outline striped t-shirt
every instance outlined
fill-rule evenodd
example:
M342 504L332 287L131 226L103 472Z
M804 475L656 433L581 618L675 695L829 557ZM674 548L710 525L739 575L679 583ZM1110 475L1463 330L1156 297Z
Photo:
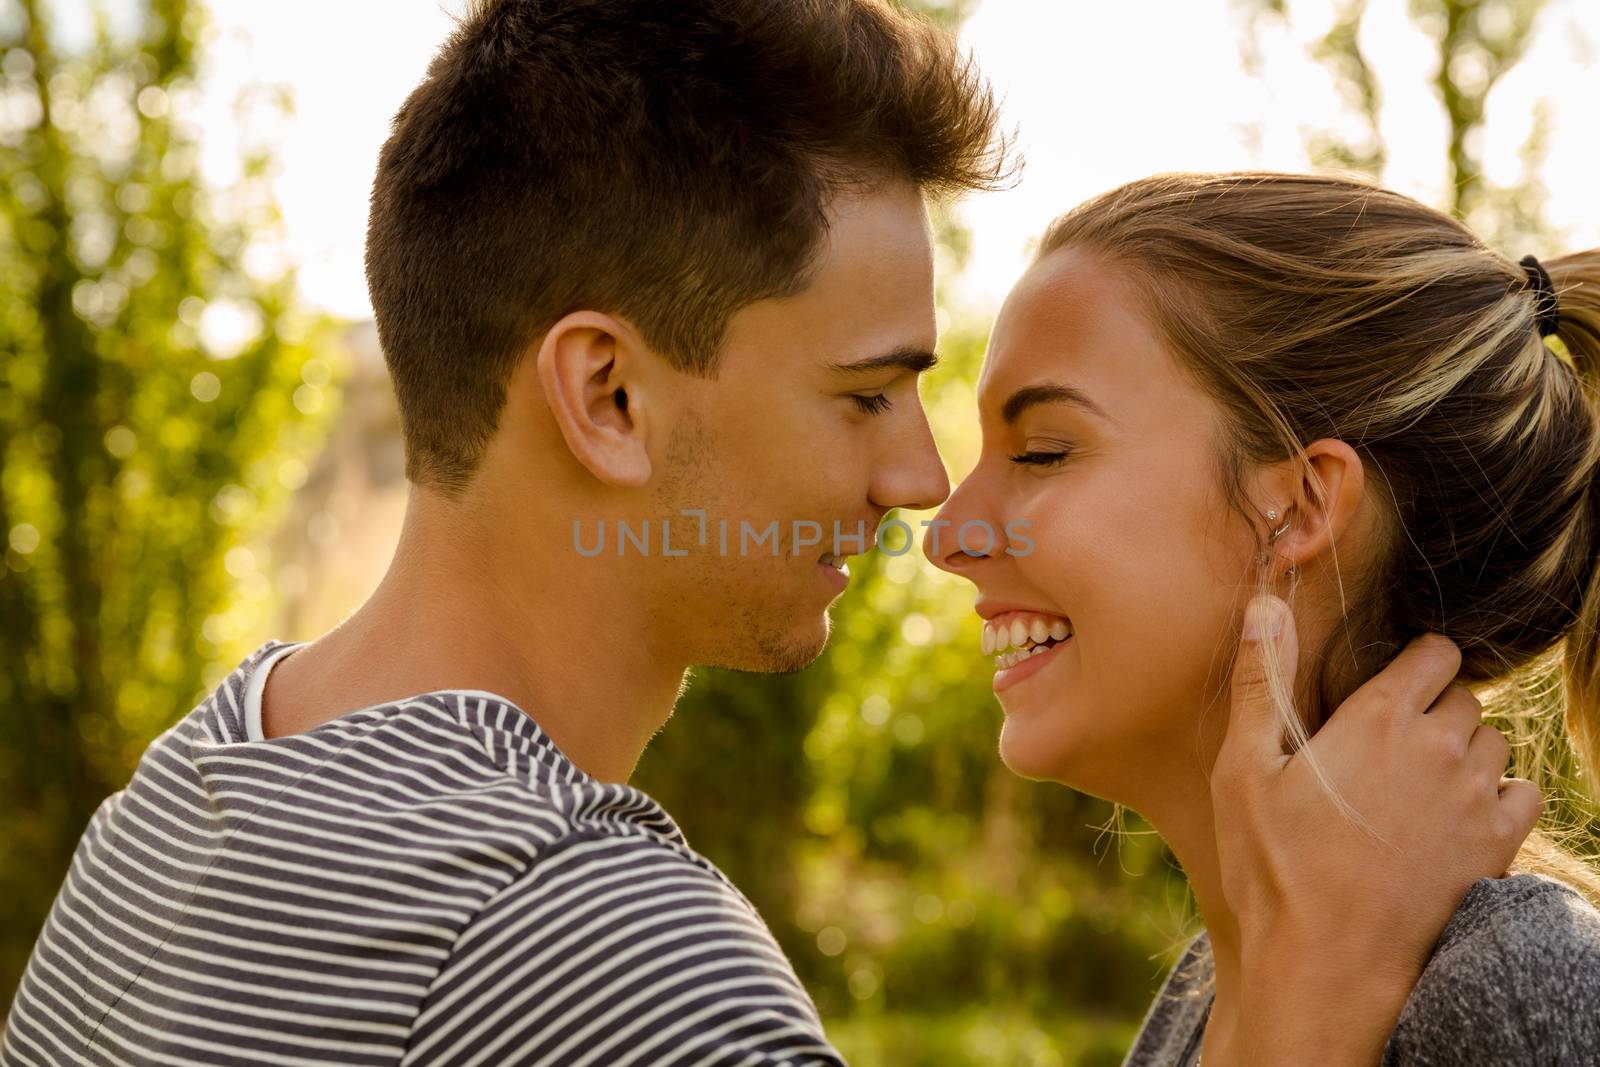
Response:
M690 849L667 813L636 788L597 782L569 762L527 714L494 693L452 689L356 710L301 734L252 741L245 704L254 698L256 739L263 662L299 646L271 640L243 661L209 698L149 746L128 786L102 803L84 834L13 1002L0 1051L3 1066L72 1064L651 1065L839 1065L810 1000L754 908L711 863Z

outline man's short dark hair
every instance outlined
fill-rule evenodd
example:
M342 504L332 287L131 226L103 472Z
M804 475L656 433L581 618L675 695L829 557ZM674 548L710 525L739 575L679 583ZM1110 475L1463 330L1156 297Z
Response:
M947 34L931 23L876 0L489 0L474 6L440 50L393 120L372 191L365 266L376 324L400 405L408 478L455 495L468 484L504 408L506 383L519 357L564 315L583 308L617 314L633 324L651 346L688 373L711 375L729 317L750 302L801 291L825 230L825 206L835 192L905 178L933 195L997 186L1011 169L990 89Z

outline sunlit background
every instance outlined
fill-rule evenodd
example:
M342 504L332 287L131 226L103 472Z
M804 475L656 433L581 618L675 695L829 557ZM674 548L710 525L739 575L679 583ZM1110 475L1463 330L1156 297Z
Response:
M0 989L9 995L88 812L126 778L148 738L188 710L265 638L311 639L346 617L376 585L397 537L405 496L396 414L371 323L362 266L368 190L388 121L463 8L462 1L247 0L7 0L0 17L0 457L0 798ZM834 1037L857 1064L1116 1064L1173 949L1195 928L1183 886L1161 844L1093 799L1014 779L993 756L998 717L983 676L969 594L910 555L860 566L826 657L801 675L767 680L707 671L645 761L639 778L759 905L817 999ZM997 87L1027 166L1019 186L955 206L940 232L945 360L924 391L953 475L966 471L975 447L971 390L988 322L1049 218L1099 190L1159 170L1261 168L1354 170L1463 216L1512 257L1600 245L1600 5L1590 0L982 0L917 2L958 31Z

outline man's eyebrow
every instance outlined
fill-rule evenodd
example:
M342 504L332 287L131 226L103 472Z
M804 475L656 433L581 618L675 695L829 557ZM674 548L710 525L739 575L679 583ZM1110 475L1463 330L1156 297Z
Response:
M829 365L832 371L854 374L867 374L893 368L899 368L916 374L931 370L938 362L938 357L931 351L914 347L904 347L884 354L853 362L836 362Z
M1002 409L1002 419L1008 425L1014 424L1027 408L1039 404L1063 402L1076 405L1108 421L1113 421L1098 405L1083 392L1073 387L1056 383L1043 383L1019 389L1006 400Z

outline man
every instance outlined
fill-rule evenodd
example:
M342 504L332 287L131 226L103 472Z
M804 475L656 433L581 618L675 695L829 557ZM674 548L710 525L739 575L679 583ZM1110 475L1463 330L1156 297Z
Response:
M815 659L827 639L827 607L848 582L832 532L865 538L891 508L932 508L950 489L915 390L936 343L926 194L991 186L1006 175L989 92L939 33L869 0L499 0L470 13L397 115L374 182L368 246L369 287L402 415L412 493L396 558L372 599L342 625L309 645L269 642L148 751L134 780L91 821L14 1004L0 1062L836 1065L814 1009L756 913L648 797L623 785L695 663L755 671L792 671ZM1391 846L1314 848L1317 819L1339 819L1295 761L1267 745L1247 652L1234 706L1242 744L1220 782L1239 817L1218 831L1247 891L1274 902L1251 959L1253 1055L1269 1062L1370 1063L1445 919L1475 877L1502 871L1534 817L1538 798L1510 789L1492 818L1458 819L1482 789L1451 776L1405 784L1377 771L1340 782L1348 800L1407 787L1414 825L1377 825ZM1381 770L1438 737L1416 723L1455 671L1447 653L1421 648L1364 702L1371 714L1355 741Z

